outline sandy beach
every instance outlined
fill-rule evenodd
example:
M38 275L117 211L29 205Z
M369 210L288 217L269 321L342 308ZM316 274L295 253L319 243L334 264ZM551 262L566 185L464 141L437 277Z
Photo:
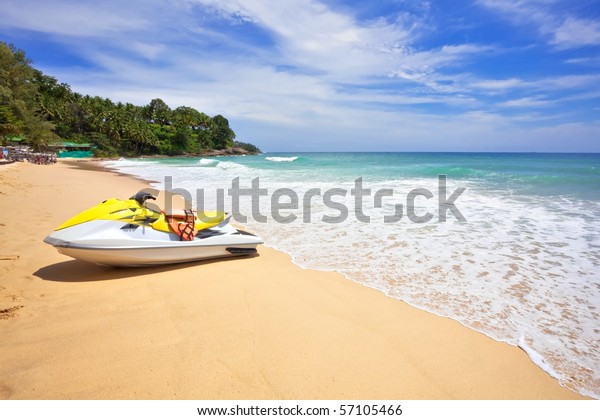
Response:
M0 315L0 399L570 399L583 398L563 387L531 361L523 350L497 342L452 320L435 316L348 280L336 273L305 270L293 264L287 255L262 246L258 257L139 269L112 269L71 260L41 241L54 228L77 213L110 197L126 198L147 185L144 181L105 171L86 170L84 166L62 162L48 167L22 163L0 167Z

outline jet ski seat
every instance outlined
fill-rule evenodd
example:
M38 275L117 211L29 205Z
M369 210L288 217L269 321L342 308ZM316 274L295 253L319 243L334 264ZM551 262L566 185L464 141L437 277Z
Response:
M194 214L193 210L178 208L171 208L173 209L168 209L164 210L165 217L169 217L179 219L184 219L188 217L188 212L192 212L192 216Z

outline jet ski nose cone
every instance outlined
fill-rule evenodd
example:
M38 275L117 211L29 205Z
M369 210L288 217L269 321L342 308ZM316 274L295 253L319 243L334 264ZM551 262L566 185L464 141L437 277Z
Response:
M44 242L51 245L55 247L63 247L68 246L69 242L57 238L52 236L53 235L48 235L44 240Z

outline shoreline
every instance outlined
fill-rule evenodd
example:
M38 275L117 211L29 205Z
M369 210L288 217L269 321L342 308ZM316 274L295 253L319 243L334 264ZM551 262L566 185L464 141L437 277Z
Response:
M286 253L262 246L258 257L196 263L145 269L109 269L75 261L40 243L44 236L70 216L110 196L127 196L146 186L147 182L91 162L61 162L54 166L21 165L1 172L0 209L6 217L0 233L8 247L1 253L18 258L0 260L0 303L13 305L11 316L0 319L4 339L0 345L0 398L31 399L61 398L90 399L201 399L216 398L239 399L305 398L318 399L578 399L585 398L565 388L530 360L524 350L492 339L453 320L418 309L336 273L302 269ZM31 208L41 201L45 204L35 222L21 227L9 222L18 218L23 208ZM74 177L74 166L83 171ZM78 374L68 380L68 372Z
M246 156L249 155L259 155L264 152L253 152L237 147L232 147L227 149L220 149L208 150L196 153L189 153L174 155L151 154L147 155L143 154L136 156L125 156L103 157L57 157L58 161L109 161L121 159L150 159L155 158L159 159L176 158L187 158L218 157Z

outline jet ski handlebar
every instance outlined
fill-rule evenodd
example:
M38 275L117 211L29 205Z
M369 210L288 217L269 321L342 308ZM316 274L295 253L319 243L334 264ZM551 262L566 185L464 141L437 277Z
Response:
M147 192L141 191L129 198L136 200L142 207L148 199L155 200L156 200L156 196L153 195Z

